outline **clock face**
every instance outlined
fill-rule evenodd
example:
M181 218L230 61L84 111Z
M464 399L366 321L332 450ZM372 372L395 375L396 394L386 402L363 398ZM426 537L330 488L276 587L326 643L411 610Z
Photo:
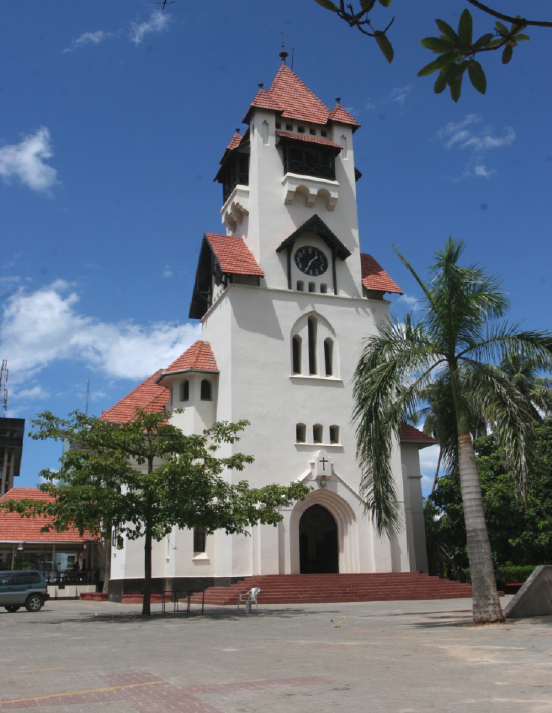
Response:
M311 276L318 276L324 274L328 267L328 260L324 253L315 247L307 246L303 246L296 251L294 258L297 266L304 274Z

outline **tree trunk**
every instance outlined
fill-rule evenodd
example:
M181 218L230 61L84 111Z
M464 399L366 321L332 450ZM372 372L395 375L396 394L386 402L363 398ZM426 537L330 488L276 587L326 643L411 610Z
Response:
M480 483L472 440L470 434L461 434L458 439L460 480L467 537L468 554L471 574L473 595L473 618L476 623L490 623L505 621L497 592L491 550L484 513Z
M149 616L151 612L150 610L151 590L152 557L152 537L150 532L146 529L144 549L144 589L142 615L145 616Z
M111 538L108 534L104 538L102 546L103 551L104 565L104 577L102 591L104 593L108 593L108 589L110 577L111 563Z

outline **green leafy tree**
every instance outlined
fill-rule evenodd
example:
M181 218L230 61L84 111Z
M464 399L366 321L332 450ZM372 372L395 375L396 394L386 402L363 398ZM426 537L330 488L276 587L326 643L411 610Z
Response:
M528 479L527 495L525 504L516 495L515 481L494 435L481 437L474 442L485 514L493 557L498 564L532 565L552 563L552 419L548 418L536 429L535 452L535 462ZM439 559L457 562L463 566L468 564L466 549L466 536L463 508L458 471L440 477L437 489L426 501L426 514L431 535L428 539L431 559L435 562Z
M379 322L379 333L367 338L355 373L353 417L356 423L358 457L363 470L362 492L379 532L391 534L401 527L400 510L391 467L392 450L399 437L400 422L412 420L431 383L439 383L440 410L449 412L446 424L447 441L456 440L451 458L458 463L473 589L473 615L475 621L483 623L504 620L496 591L491 553L485 520L469 417L471 404L479 403L489 422L494 424L498 444L507 454L513 475L524 492L534 434L532 407L525 397L494 363L513 350L521 350L528 355L537 355L548 367L552 366L552 333L521 331L500 321L509 303L499 282L477 266L460 266L459 261L464 248L463 243L449 239L443 250L436 253L431 282L424 282L399 252L400 257L424 292L425 314L417 323L410 317L404 325L392 320Z
M299 482L286 486L272 485L251 489L245 480L232 484L224 477L225 471L242 471L254 458L238 452L224 457L220 455L226 444L235 444L247 422L230 423L218 422L201 434L186 435L168 422L169 413L151 413L138 409L132 422L116 425L74 411L66 421L46 411L33 421L34 430L30 435L37 440L70 440L72 447L63 458L58 472L41 471L45 482L39 488L55 497L53 502L31 501L7 501L4 506L29 517L44 514L53 515L53 528L59 531L72 527L97 533L115 531L131 540L144 537L144 582L143 615L150 615L152 558L152 541L164 538L174 528L201 528L208 534L220 529L229 534L247 533L249 528L257 523L275 524L281 520L279 509L303 498L309 490Z
M473 35L473 21L471 13L467 8L462 12L457 29L441 19L435 19L440 35L420 40L423 46L438 56L418 72L418 76L425 76L439 72L434 88L435 93L441 93L448 87L453 100L457 102L461 94L463 77L467 73L473 87L482 94L486 93L487 81L482 65L476 58L484 53L500 51L503 65L509 63L519 42L528 41L530 37L523 31L528 27L552 27L552 21L529 19L523 16L508 15L477 0L457 0L462 4L468 4L482 13L495 19L495 25L477 39ZM378 11L391 5L392 0L360 0L354 5L343 0L315 0L318 4L334 13L348 24L368 36L373 37L388 62L393 62L394 50L389 38L390 30L395 18L387 19L377 26ZM416 13L422 3L416 3Z

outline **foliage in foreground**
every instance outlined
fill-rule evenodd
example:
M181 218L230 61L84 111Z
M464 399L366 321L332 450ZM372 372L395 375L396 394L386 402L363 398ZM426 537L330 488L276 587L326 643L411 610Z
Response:
M486 93L487 79L479 59L486 53L500 51L502 64L508 64L518 43L531 39L523 31L528 27L552 27L552 21L533 19L518 15L508 15L477 0L457 0L462 4L468 4L495 20L494 26L478 38L473 36L473 17L466 7L461 14L457 29L441 19L435 19L440 35L423 38L420 43L438 57L419 71L417 76L425 76L439 72L434 88L435 93L442 93L448 86L452 99L457 103L461 93L463 77L467 74L473 87L482 94ZM322 7L334 13L351 27L355 27L365 35L373 37L386 60L392 63L395 52L389 36L395 17L389 18L381 8L389 8L393 0L360 0L354 5L346 0L314 0ZM423 3L417 2L415 12L420 13ZM525 8L521 1L520 8Z
M527 495L525 503L517 497L513 474L509 471L507 463L494 435L482 437L475 441L475 446L485 514L493 558L499 565L504 574L504 564L509 563L520 566L542 564L552 564L552 419L548 418L536 431L535 462L528 479ZM458 472L440 477L436 490L429 496L425 506L428 538L428 549L434 572L454 571L457 565L464 567L468 565L463 507ZM511 581L523 581L517 578Z
M30 435L37 440L53 439L70 441L72 447L63 458L58 472L44 471L40 474L45 481L39 488L55 497L53 501L7 501L3 506L28 517L44 514L53 516L53 529L60 531L73 527L108 536L115 527L122 545L122 535L131 541L143 537L145 582L143 614L150 614L151 574L151 544L164 538L174 528L201 528L208 534L220 529L229 534L246 534L254 524L276 524L282 519L279 509L304 498L309 489L298 482L285 487L274 484L260 488L250 488L246 480L231 484L228 471L241 471L253 461L253 457L237 452L224 456L220 453L229 451L248 422L229 423L218 422L201 434L186 435L168 422L169 413L151 413L138 409L134 422L116 425L74 411L66 421L46 411L33 421L34 430Z

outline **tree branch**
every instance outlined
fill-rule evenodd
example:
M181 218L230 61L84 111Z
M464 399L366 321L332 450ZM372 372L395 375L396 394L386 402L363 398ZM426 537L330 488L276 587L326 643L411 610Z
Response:
M552 27L552 21L545 21L529 20L511 16L501 13L485 5L477 0L465 0L470 4L484 12L494 17L514 24L520 26L531 26Z

